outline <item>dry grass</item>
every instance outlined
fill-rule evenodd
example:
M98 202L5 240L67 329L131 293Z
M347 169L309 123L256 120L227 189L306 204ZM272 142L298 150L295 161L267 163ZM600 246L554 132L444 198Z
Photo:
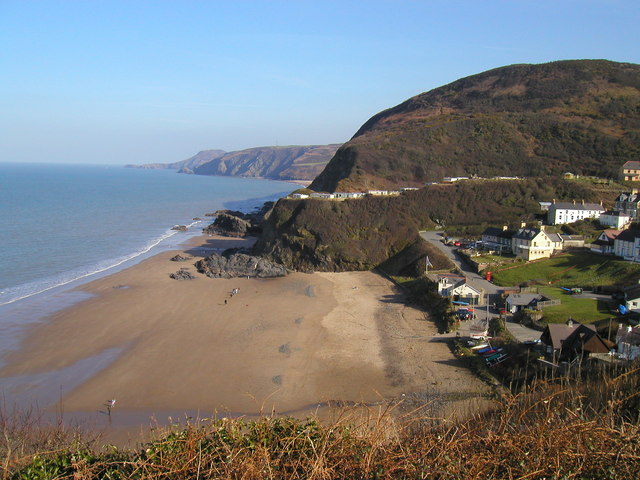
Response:
M114 448L99 451L91 447L95 440L82 442L61 425L45 428L30 421L20 423L22 417L2 417L0 448L3 464L2 479L196 479L219 478L246 479L361 479L384 478L484 479L567 478L638 478L640 471L638 407L640 403L640 372L635 369L601 380L576 383L568 380L540 383L525 393L505 398L498 410L460 422L440 421L436 426L417 412L399 418L391 409L345 410L332 424L322 425L314 419L298 420L290 418L268 417L252 422L235 419L215 419L167 433L138 451L119 451Z

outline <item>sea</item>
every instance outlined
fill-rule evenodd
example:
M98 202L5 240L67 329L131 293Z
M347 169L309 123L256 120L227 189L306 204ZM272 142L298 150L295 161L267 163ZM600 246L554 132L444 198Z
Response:
M292 183L258 179L177 174L174 170L135 169L112 165L40 164L0 163L0 355L13 348L25 327L85 298L87 294L73 289L81 284L130 266L161 251L173 249L197 234L214 219L204 215L222 208L248 212L260 207L264 202L282 197L299 187ZM172 230L175 225L189 226L187 232Z

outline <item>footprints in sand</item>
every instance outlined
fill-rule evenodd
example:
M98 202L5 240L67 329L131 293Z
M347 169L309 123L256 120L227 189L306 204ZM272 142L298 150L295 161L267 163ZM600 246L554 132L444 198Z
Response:
M286 343L282 344L278 347L278 352L284 356L288 358L296 351L301 350L297 348L292 348L290 344L291 342ZM278 374L271 378L272 383L278 385L282 385L283 381L283 374ZM304 322L304 317L298 317L293 320L294 325L300 325ZM313 288L310 285L309 288Z

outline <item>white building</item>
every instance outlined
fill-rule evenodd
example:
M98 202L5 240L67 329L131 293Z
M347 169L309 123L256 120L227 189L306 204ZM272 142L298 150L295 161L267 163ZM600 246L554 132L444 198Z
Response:
M631 222L631 216L625 213L621 212L608 211L601 214L598 220L603 226L607 226L619 230L623 228Z
M334 192L334 198L340 199L361 198L367 195L363 192Z
M313 192L315 193L311 193L310 196L311 198L324 199L333 199L335 194L329 193Z
M440 274L436 277L438 289L438 294L444 297L449 297L454 301L464 302L473 305L482 305L484 298L484 289L469 284L465 276L454 274Z
M628 229L618 235L614 240L614 254L621 257L625 260L637 262L640 262L640 231Z
M292 195L291 193L291 198L296 199L305 199L309 198L309 195L301 193L293 193Z
M590 203L586 203L583 201L576 204L575 200L572 202L553 202L549 207L547 218L549 225L566 224L589 218L593 218L597 219L605 210L601 204Z

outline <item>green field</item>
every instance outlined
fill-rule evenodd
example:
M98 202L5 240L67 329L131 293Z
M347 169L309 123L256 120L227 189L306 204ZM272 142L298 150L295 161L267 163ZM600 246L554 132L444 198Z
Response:
M561 323L566 322L569 317L581 323L592 323L613 317L616 314L610 313L607 302L597 300L588 298L580 298L569 294L558 287L540 287L540 292L548 297L561 300L562 304L557 306L544 307L543 311L545 323Z
M610 257L588 252L571 252L552 258L525 264L516 267L493 271L493 280L496 285L503 286L515 286L528 283L561 287L585 287L619 285L626 286L637 284L640 277L640 264L620 260L615 257Z

